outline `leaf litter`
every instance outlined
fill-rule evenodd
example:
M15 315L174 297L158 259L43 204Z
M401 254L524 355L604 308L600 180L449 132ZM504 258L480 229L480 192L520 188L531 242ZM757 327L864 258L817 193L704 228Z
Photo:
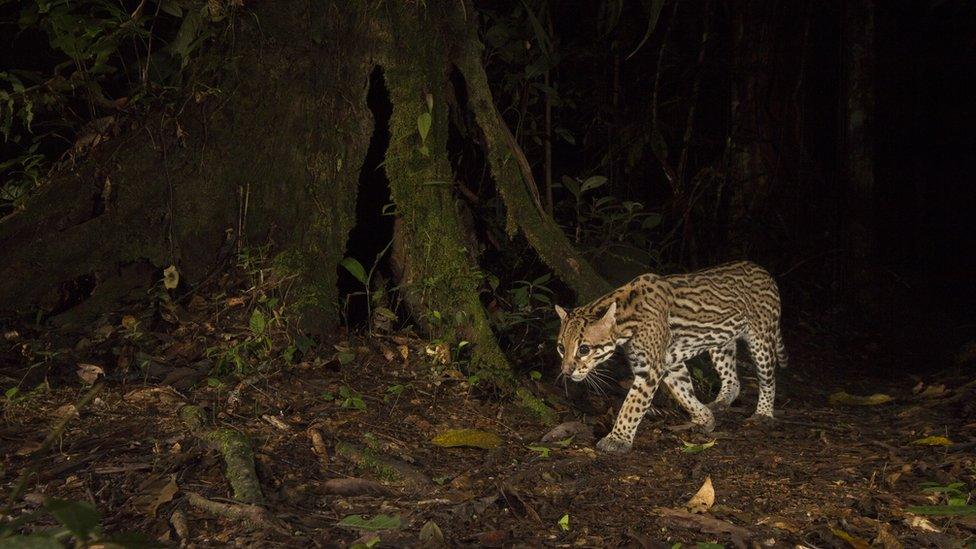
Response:
M4 326L5 333L17 333L16 344L0 350L1 364L39 363L20 384L5 386L0 433L0 490L9 492L23 468L36 462L37 472L11 510L25 516L49 500L93 502L95 508L57 509L82 530L98 519L106 532L139 531L153 539L192 544L303 545L327 538L343 546L549 545L614 546L645 539L667 546L695 547L697 543L839 546L873 542L883 547L952 546L976 534L971 518L976 471L970 445L976 440L976 413L969 404L976 389L967 377L933 376L913 393L913 385L879 378L865 396L832 396L825 388L843 372L844 356L794 352L794 363L825 365L814 373L796 367L782 374L786 402L776 405L784 420L759 435L742 423L756 397L745 387L742 406L718 415L719 425L714 436L677 435L666 429L669 420L644 419L631 452L620 456L595 452L592 441L608 432L624 393L569 395L573 408L553 404L562 423L552 429L514 400L480 395L464 376L432 375L429 342L408 333L370 340L339 332L300 351L294 342L269 299L269 288L224 282L218 292L201 291L169 321L152 305L121 311L86 331L39 331L27 324ZM188 501L197 496L231 506L232 496L221 456L198 442L181 423L175 411L188 402L202 407L209 421L246 434L267 502L263 510L288 526L280 530L254 522L220 519ZM77 413L73 406L86 380L75 373L81 364L98 366L94 380L106 384L98 401ZM54 421L69 419L55 451L34 455ZM56 527L53 517L44 515L24 532ZM191 371L189 376L171 377L178 368ZM403 388L390 399L389 386ZM399 478L416 473L416 482Z

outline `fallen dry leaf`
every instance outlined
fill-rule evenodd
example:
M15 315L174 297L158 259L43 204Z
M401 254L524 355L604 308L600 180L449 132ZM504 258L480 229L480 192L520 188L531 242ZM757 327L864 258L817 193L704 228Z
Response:
M55 415L59 417L63 417L74 416L78 415L78 411L74 404L66 404L61 406L55 411Z
M941 530L934 525L931 521L923 517L917 516L911 516L905 519L905 523L912 528L915 529L927 532L941 533Z
M572 437L578 437L582 440L592 440L594 437L592 427L578 421L572 421L559 424L543 436L540 441L543 443L557 442Z
M946 391L946 386L943 384L935 384L928 386L922 391L918 394L918 398L937 398L945 395Z
M491 449L499 446L502 442L499 436L490 432L473 429L452 429L443 432L434 437L432 441L435 445L443 447L470 447L486 449Z
M870 544L865 540L857 537L837 528L830 528L833 535L843 540L855 549L870 549Z
M94 383L100 376L104 375L104 371L102 367L94 364L84 363L77 363L77 374L79 377L85 384L90 385Z
M175 480L175 474L170 479L160 490L156 495L156 497L148 508L148 513L151 517L155 517L159 506L172 500L175 495L179 490L179 488Z
M346 496L373 495L377 496L390 494L390 490L383 486L375 482L359 478L344 478L340 479L331 479L327 481L322 485L322 489L325 493Z
M833 405L864 406L874 406L888 403L894 400L891 396L885 394L877 393L867 396L852 395L842 391L831 394L828 398L829 403Z
M879 546L884 549L903 549L904 545L894 536L886 525L882 524L879 527L878 534L872 542L874 546Z
M952 441L945 437L941 436L930 436L912 441L912 444L918 445L931 446L948 446L952 444Z
M311 427L306 430L311 442L313 451L320 459L323 465L328 465L329 461L329 456L322 432L315 428Z
M688 511L694 513L705 513L714 505L715 499L715 494L712 482L708 475L697 493L687 502L685 506Z
M166 268L163 273L163 283L165 288L171 290L176 288L179 284L180 278L178 268L174 265Z

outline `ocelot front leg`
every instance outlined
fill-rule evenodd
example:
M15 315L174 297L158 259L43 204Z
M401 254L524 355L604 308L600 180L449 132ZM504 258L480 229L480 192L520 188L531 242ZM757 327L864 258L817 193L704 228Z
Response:
M655 392L661 379L661 369L652 369L647 371L636 373L634 381L629 390L610 433L596 443L597 448L603 451L622 453L629 451L632 446L638 425L650 406Z
M716 371L720 378L721 386L718 396L708 405L713 411L727 408L738 398L741 386L736 368L736 342L734 338L723 347L709 350L710 357Z

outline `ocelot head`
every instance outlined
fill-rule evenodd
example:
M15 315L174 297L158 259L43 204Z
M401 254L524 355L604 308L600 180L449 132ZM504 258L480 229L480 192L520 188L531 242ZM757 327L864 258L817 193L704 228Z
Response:
M561 366L562 373L569 376L575 381L582 381L596 367L610 358L616 346L614 331L616 319L616 303L612 303L600 318L587 318L580 309L567 311L556 304L555 309L561 320L561 324L557 342L557 351L562 359Z

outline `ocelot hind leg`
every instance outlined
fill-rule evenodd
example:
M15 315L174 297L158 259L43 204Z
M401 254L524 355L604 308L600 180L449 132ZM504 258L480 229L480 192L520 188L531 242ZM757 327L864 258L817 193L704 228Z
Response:
M691 424L706 432L710 432L714 429L715 421L711 409L703 404L695 395L689 372L686 366L682 365L671 370L667 373L663 380L672 397L691 415Z
M759 395L756 409L751 419L762 421L767 421L773 419L773 410L776 386L774 369L776 361L775 354L776 344L773 338L765 335L764 331L754 331L746 340L755 365L759 389Z
M722 347L709 350L711 360L721 380L721 387L718 395L715 400L708 404L709 409L716 410L728 408L738 398L741 388L736 366L736 343L734 339Z

